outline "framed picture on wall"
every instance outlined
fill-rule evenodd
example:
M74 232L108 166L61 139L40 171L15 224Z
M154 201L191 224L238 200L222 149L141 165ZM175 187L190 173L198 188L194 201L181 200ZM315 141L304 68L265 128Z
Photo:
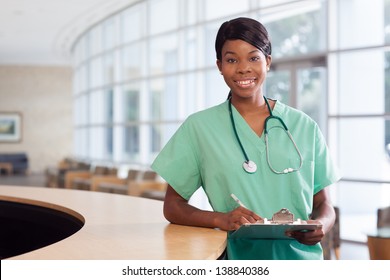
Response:
M0 112L0 142L20 142L22 137L22 116L20 113L14 112Z

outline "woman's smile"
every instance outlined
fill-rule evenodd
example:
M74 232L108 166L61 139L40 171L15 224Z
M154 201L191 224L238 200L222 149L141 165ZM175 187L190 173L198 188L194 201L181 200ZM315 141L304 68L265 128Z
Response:
M252 79L236 80L235 81L235 82L239 87L244 88L249 88L254 86L255 85L255 81L256 79L254 78L250 78Z

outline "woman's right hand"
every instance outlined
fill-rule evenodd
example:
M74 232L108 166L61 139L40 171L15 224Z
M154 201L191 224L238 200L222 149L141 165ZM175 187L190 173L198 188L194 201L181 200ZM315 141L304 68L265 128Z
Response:
M229 231L230 230L237 230L241 225L246 224L250 224L255 223L262 219L261 217L252 211L246 208L240 206L240 207L237 208L229 212L225 213L220 213L216 219L216 223L220 229Z
M219 228L226 231L238 229L242 224L253 223L263 219L255 213L241 206L231 211L226 213L201 210L191 205L182 197L169 185L168 186L164 203L164 215L169 222L184 225L214 228Z

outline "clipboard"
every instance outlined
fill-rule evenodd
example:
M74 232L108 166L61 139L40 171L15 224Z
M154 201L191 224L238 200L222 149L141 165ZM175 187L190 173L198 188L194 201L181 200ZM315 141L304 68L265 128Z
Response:
M294 239L285 234L288 231L310 231L322 228L322 224L318 223L311 223L309 224L299 219L294 221L294 216L287 208L283 208L274 214L271 221L268 221L266 218L262 221L257 223L251 224L246 224L242 225L239 229L234 231L230 231L229 238L261 239Z

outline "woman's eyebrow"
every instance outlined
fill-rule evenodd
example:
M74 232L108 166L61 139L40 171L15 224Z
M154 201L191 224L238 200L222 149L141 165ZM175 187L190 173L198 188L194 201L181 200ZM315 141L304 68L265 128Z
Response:
M229 54L235 55L236 53L233 51L228 51L230 50L226 51L223 55L225 56ZM251 54L260 52L261 53L262 51L258 49L255 49L251 51L247 54Z
M228 55L229 54L233 54L231 55L237 54L235 52L231 51L225 51L224 56Z

